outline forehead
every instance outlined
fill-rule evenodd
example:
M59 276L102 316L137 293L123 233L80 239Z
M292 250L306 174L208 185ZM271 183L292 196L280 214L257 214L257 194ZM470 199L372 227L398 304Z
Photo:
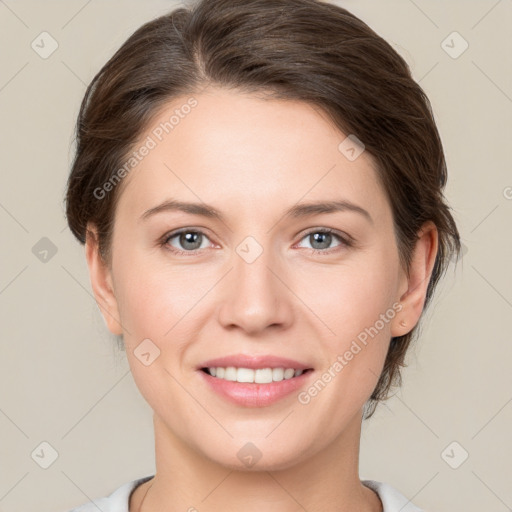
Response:
M360 203L377 212L387 208L387 201L377 178L373 158L365 151L352 161L342 150L348 136L337 129L324 112L308 103L292 100L271 99L258 95L218 89L212 89L195 95L186 95L173 99L158 112L135 146L136 151L145 146L149 147L124 180L119 206L129 203L130 210L141 212L169 196L215 204L222 210L222 203L228 201L231 208L260 216L262 210L281 209L284 202L288 206L303 199L338 200L341 196Z

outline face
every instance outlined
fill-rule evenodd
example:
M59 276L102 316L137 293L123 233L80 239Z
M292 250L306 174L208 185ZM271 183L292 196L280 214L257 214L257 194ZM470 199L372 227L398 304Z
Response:
M374 389L383 366L390 338L408 332L399 326L401 300L410 285L400 267L390 206L378 179L371 156L365 151L354 160L352 152L340 151L339 144L347 137L333 126L320 110L301 102L268 99L230 91L212 89L191 97L183 96L170 102L139 141L149 149L125 179L116 212L112 244L112 264L102 284L92 250L87 254L96 295L103 302L106 322L112 332L124 335L128 360L137 386L167 433L207 458L227 466L244 467L242 446L251 455L263 454L258 468L279 469L298 463L332 445L355 422L360 422L362 408ZM279 368L307 370L291 378ZM215 377L204 372L206 367L236 368L215 371ZM177 202L197 205L178 209ZM240 384L232 379L260 381ZM329 207L305 207L327 203Z

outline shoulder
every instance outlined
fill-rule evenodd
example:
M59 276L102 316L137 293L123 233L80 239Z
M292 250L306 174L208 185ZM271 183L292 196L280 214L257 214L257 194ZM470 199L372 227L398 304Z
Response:
M99 509L103 512L129 512L129 499L132 492L135 488L153 477L153 475L126 482L112 492L112 493L105 497L94 499L69 511L70 512L98 512Z
M367 487L375 491L378 495L383 504L383 512L426 512L416 506L396 489L390 485L386 483L373 480L361 480L361 483Z

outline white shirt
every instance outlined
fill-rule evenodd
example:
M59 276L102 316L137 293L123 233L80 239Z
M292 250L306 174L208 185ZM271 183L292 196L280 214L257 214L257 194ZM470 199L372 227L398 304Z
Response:
M139 485L154 477L153 475L131 481L124 484L118 488L107 497L100 498L73 509L69 512L100 512L129 512L129 501L132 491ZM383 512L424 512L413 504L398 491L390 485L385 483L372 480L361 480L363 484L376 492L383 504Z

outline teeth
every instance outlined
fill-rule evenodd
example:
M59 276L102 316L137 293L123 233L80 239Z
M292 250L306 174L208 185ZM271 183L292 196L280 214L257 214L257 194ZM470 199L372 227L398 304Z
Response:
M289 368L284 371L284 379L288 379L293 377L295 372L294 371L294 370Z
M292 368L268 368L256 369L228 367L209 367L208 372L215 377L230 381L234 381L242 383L255 383L262 384L281 381L300 376L303 372L303 370L296 370Z
M282 368L274 368L272 371L272 380L276 382L280 381L284 379L284 371L286 371Z
M234 367L226 367L225 370L224 379L230 381L236 381L237 373L236 368Z

